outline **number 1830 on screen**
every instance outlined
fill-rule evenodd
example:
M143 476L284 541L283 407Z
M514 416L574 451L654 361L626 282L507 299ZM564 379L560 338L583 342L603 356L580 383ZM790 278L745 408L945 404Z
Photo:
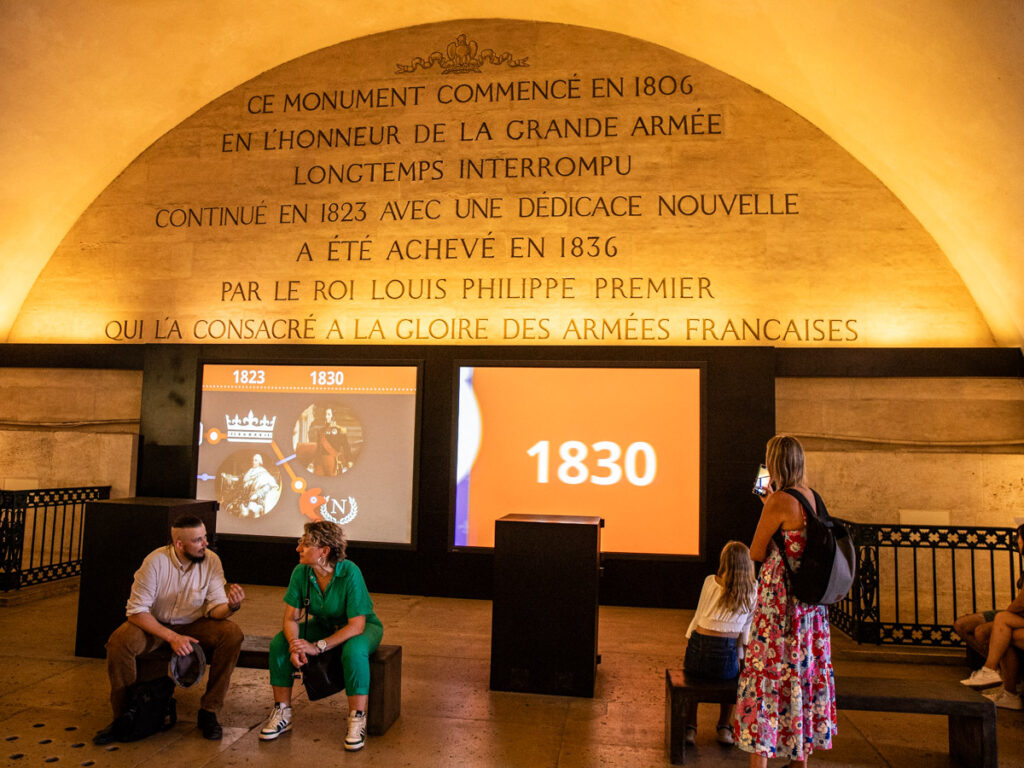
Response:
M568 485L579 485L587 482L601 486L609 486L624 482L637 486L648 486L655 480L657 473L657 456L652 444L645 442L633 442L624 449L617 443L610 441L598 441L590 445L578 440L566 441L557 446L557 459L552 460L552 446L550 440L540 440L527 450L527 455L536 460L536 482L542 485L550 482L553 468L558 482Z

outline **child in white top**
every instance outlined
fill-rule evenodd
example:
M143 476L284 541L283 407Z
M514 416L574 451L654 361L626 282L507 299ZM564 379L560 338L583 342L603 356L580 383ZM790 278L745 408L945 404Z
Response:
M739 675L739 660L748 641L756 597L756 581L754 567L747 546L740 541L729 541L721 552L718 573L706 577L695 614L686 634L688 640L684 662L684 671L689 676L719 679L732 679ZM734 705L722 703L717 728L719 743L731 744L735 741L731 724ZM693 744L696 736L696 707L691 707L687 714L686 741Z

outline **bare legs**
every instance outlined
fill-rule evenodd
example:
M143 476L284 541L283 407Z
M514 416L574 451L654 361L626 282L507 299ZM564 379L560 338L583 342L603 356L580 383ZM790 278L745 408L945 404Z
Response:
M956 619L953 628L969 647L985 658L984 665L990 669L998 671L1007 692L1016 694L1020 670L1019 657L1011 646L1024 650L1024 617L1011 612L1004 611L996 614L996 621L986 622L982 613L965 615Z
M750 768L767 768L768 764L768 758L764 756L752 753L750 755ZM806 757L804 760L798 761L792 760L786 764L787 768L791 767L796 768L806 768L807 762Z
M990 634L985 664L985 668L998 671L1006 691L1011 694L1016 694L1019 671L1019 661L1016 651L1010 646L1019 642L1024 648L1024 617L1012 612L1004 611L996 614Z
M993 670L999 670L1004 657L1015 654L1009 652L1015 629L1024 629L1024 616L1006 611L1002 611L997 614L993 623L985 666ZM1011 663L1016 664L1016 659Z
M983 613L975 613L959 617L954 621L953 629L965 642L970 648L983 657L987 656L990 635L992 628L992 622L986 621Z
M290 706L292 697L292 687L272 686L274 701L278 704L282 704L286 706Z
M735 708L735 704L721 704L718 722L716 727L731 727ZM694 706L687 711L686 726L696 728L697 724L697 716L696 707Z
M750 758L750 768L767 768L768 760L769 759L764 756L751 753ZM807 763L806 759L801 761L791 761L786 765L796 768L806 768Z
M1017 682L1019 674L1019 660L1018 655L1014 649L1010 648L1004 655L1001 660L999 670L1003 681L1004 687L1009 693L1013 694L1017 693ZM1015 643L1019 635L1021 640L1024 640L1024 629L1014 631L1013 636Z

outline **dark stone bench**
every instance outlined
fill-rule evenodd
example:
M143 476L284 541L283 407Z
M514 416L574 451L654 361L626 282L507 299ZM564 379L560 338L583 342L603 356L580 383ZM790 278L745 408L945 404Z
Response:
M918 713L948 716L949 751L956 762L966 768L997 768L996 709L994 703L975 691L954 681L877 678L842 676L836 682L837 708L851 710ZM711 681L686 678L682 670L666 671L666 743L671 763L685 764L685 722L687 710L699 702L729 703L735 701L736 681Z
M666 711L665 736L670 762L678 765L685 764L685 723L691 707L695 708L698 703L735 704L737 689L737 680L709 680L701 678L687 677L683 671L678 669L666 669Z
M371 680L367 716L367 730L370 735L378 736L384 734L400 715L401 699L402 646L381 644L370 657ZM267 636L245 635L237 665L244 668L269 669L269 647L271 638ZM167 673L167 665L171 657L169 645L162 645L156 652L138 657L139 679L147 679Z
M377 736L385 733L400 715L401 697L401 680L402 646L381 644L370 657L370 672L371 680L367 716L367 730L369 734ZM271 640L269 636L248 636L244 638L237 666L249 668L269 669L269 645Z
M948 719L948 741L950 754L960 765L971 768L997 768L996 708L994 703L979 693L955 681L853 677L837 677L836 687L837 707L843 709L945 715Z

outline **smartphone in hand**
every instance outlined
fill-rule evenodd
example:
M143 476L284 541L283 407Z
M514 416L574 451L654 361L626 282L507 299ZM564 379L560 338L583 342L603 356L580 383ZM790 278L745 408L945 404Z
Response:
M766 467L763 463L759 468L752 491L753 494L763 498L768 494L770 486L770 476Z

